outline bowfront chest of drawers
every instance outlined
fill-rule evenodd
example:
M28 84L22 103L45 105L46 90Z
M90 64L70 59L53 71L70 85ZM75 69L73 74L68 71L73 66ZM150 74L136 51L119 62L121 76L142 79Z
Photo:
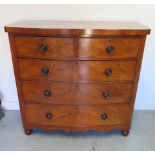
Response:
M31 134L33 129L38 128L48 130L83 131L95 130L98 131L109 131L115 129L119 129L124 136L128 135L131 124L134 105L142 59L146 35L150 33L149 29L137 23L127 22L82 22L48 21L20 21L6 26L5 31L9 33L9 37L11 49L18 94L23 125L26 134Z

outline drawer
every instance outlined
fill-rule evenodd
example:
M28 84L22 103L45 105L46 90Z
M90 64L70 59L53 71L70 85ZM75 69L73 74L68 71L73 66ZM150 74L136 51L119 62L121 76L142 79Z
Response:
M92 83L75 83L55 82L43 82L39 81L35 82L29 81L23 81L22 84L23 99L25 103L42 103L47 104L45 103L58 104L64 104L73 105L80 104L84 105L89 104L95 104L102 105L108 103L117 103L115 104L122 103L129 103L132 90L132 84L130 83L100 83L96 84Z
M63 38L45 37L29 37L17 36L15 39L16 47L17 51L17 55L20 56L41 57L39 58L52 58L56 57L61 58L69 58L74 57L74 39L70 38Z
M133 80L135 71L136 61L131 61L133 60L127 61L61 61L41 60L22 59L18 59L20 75L21 79L39 79L44 80L65 81L108 81L129 80Z
M107 125L122 124L126 124L127 121L128 123L128 115L129 111L128 109L128 105L120 106L76 106L78 107L72 106L52 106L48 104L43 104L39 105L33 104L26 104L25 106L24 104L25 112L25 116L26 122L41 125L52 126L67 126L65 127L73 126L77 126L81 127L88 126L98 126Z
M133 58L137 57L137 55L139 47L140 39L138 38L81 38L79 41L79 56L80 58L89 59L96 59L113 58Z

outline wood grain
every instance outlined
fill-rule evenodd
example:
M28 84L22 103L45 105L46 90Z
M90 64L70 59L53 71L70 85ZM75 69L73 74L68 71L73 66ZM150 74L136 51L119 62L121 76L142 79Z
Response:
M35 104L26 104L25 106L25 110L27 114L26 117L26 122L31 123L46 125L50 126L54 125L55 126L67 126L65 127L74 126L84 127L87 126L100 126L116 124L125 124L127 120L128 110L128 106L108 106L81 106L55 106L48 104L41 104L36 106ZM101 114L107 113L107 117L108 116L106 120L102 120L101 118ZM47 119L46 114L48 113L52 114L52 118L51 119Z
M114 129L119 129L123 135L127 135L131 126L133 112L140 71L145 43L146 35L150 33L150 29L140 24L131 22L93 22L37 21L21 21L5 27L5 31L9 32L9 37L13 64L19 100L23 125L26 134L31 134L33 129L38 128L49 130L62 130L75 132L80 131L88 131L92 130L101 131L110 131Z
M17 93L19 101L20 112L23 126L25 128L27 126L25 120L25 115L24 104L22 98L22 93L20 80L19 71L19 67L17 62L16 51L14 36L14 34L9 34L10 49L11 51L13 66L14 70L15 78L17 89Z
M42 103L47 104L47 103L59 105L61 104L68 105L100 105L109 104L116 103L114 104L123 103L130 103L131 92L133 87L132 83L100 83L96 84L92 83L75 83L53 82L27 81L23 81L22 84L22 90L24 103ZM50 91L51 95L48 97L43 94L46 90ZM109 93L109 97L104 96L105 91Z
M75 57L74 46L74 39L70 38L62 38L44 37L34 37L18 36L15 38L17 53L18 56L29 56L34 57L47 58L58 58L56 57L65 58L71 58ZM43 52L40 51L39 48L42 44L45 44L47 46L47 50Z
M22 20L24 21L19 21L15 23L11 24L5 26L5 31L11 33L19 34L44 35L49 35L47 36L54 35L58 35L77 36L93 36L112 35L146 35L150 33L150 29L143 25L135 22L93 22L87 21L89 22L83 21L52 21L40 20L42 21L36 20Z
M140 38L114 38L111 37L107 38L83 38L79 39L79 58L92 59L97 59L114 58L135 58L137 57L140 40ZM108 47L111 46L114 48L114 52L110 54L110 53L107 52L107 47Z
M58 61L42 60L22 59L18 59L18 62L20 70L20 78L26 80L31 79L61 81L121 81L121 80L125 81L130 80L130 81L134 80L134 75L135 71L136 61ZM112 70L112 75L108 77L105 73L105 70L109 68ZM45 75L41 72L42 68L46 68L45 67L49 69L49 71L48 75Z

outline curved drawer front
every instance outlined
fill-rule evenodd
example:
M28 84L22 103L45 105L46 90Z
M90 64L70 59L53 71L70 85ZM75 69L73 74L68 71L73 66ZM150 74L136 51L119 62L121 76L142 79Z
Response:
M87 84L85 83L81 84L76 83L76 84L71 83L57 82L39 82L41 81L35 82L28 81L24 81L22 82L22 86L23 98L25 103L42 103L47 104L45 103L56 104L66 104L70 105L83 104L83 105L88 104L98 104L100 105L108 103L117 103L115 104L122 103L129 103L130 101L131 92L132 88L132 84L130 83L105 83L95 84L91 83Z
M60 61L40 60L39 60L18 59L19 66L20 72L20 77L23 79L36 79L60 81L117 81L121 80L122 81L129 80L133 80L135 71L136 61Z
M113 58L133 58L137 57L137 55L139 47L140 39L138 38L100 38L83 38L79 39L79 56L80 58L89 59L96 59Z
M24 106L25 110L25 114L26 122L40 125L44 125L51 126L49 125L56 126L64 126L68 127L73 126L81 127L84 126L98 126L107 125L122 124L127 122L128 118L128 105L120 106L81 106L77 107L73 106L52 106L47 104L45 105L39 105L31 104L27 104Z
M74 39L70 38L61 38L43 37L26 37L18 36L15 38L17 53L18 56L27 56L45 58L52 58L56 57L61 58L69 58L74 57Z

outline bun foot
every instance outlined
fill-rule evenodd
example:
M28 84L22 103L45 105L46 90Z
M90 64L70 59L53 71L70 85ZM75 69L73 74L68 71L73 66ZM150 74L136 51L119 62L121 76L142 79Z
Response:
M128 136L129 132L129 130L121 130L121 135L125 137Z
M31 135L33 131L33 130L26 129L24 130L26 135Z

